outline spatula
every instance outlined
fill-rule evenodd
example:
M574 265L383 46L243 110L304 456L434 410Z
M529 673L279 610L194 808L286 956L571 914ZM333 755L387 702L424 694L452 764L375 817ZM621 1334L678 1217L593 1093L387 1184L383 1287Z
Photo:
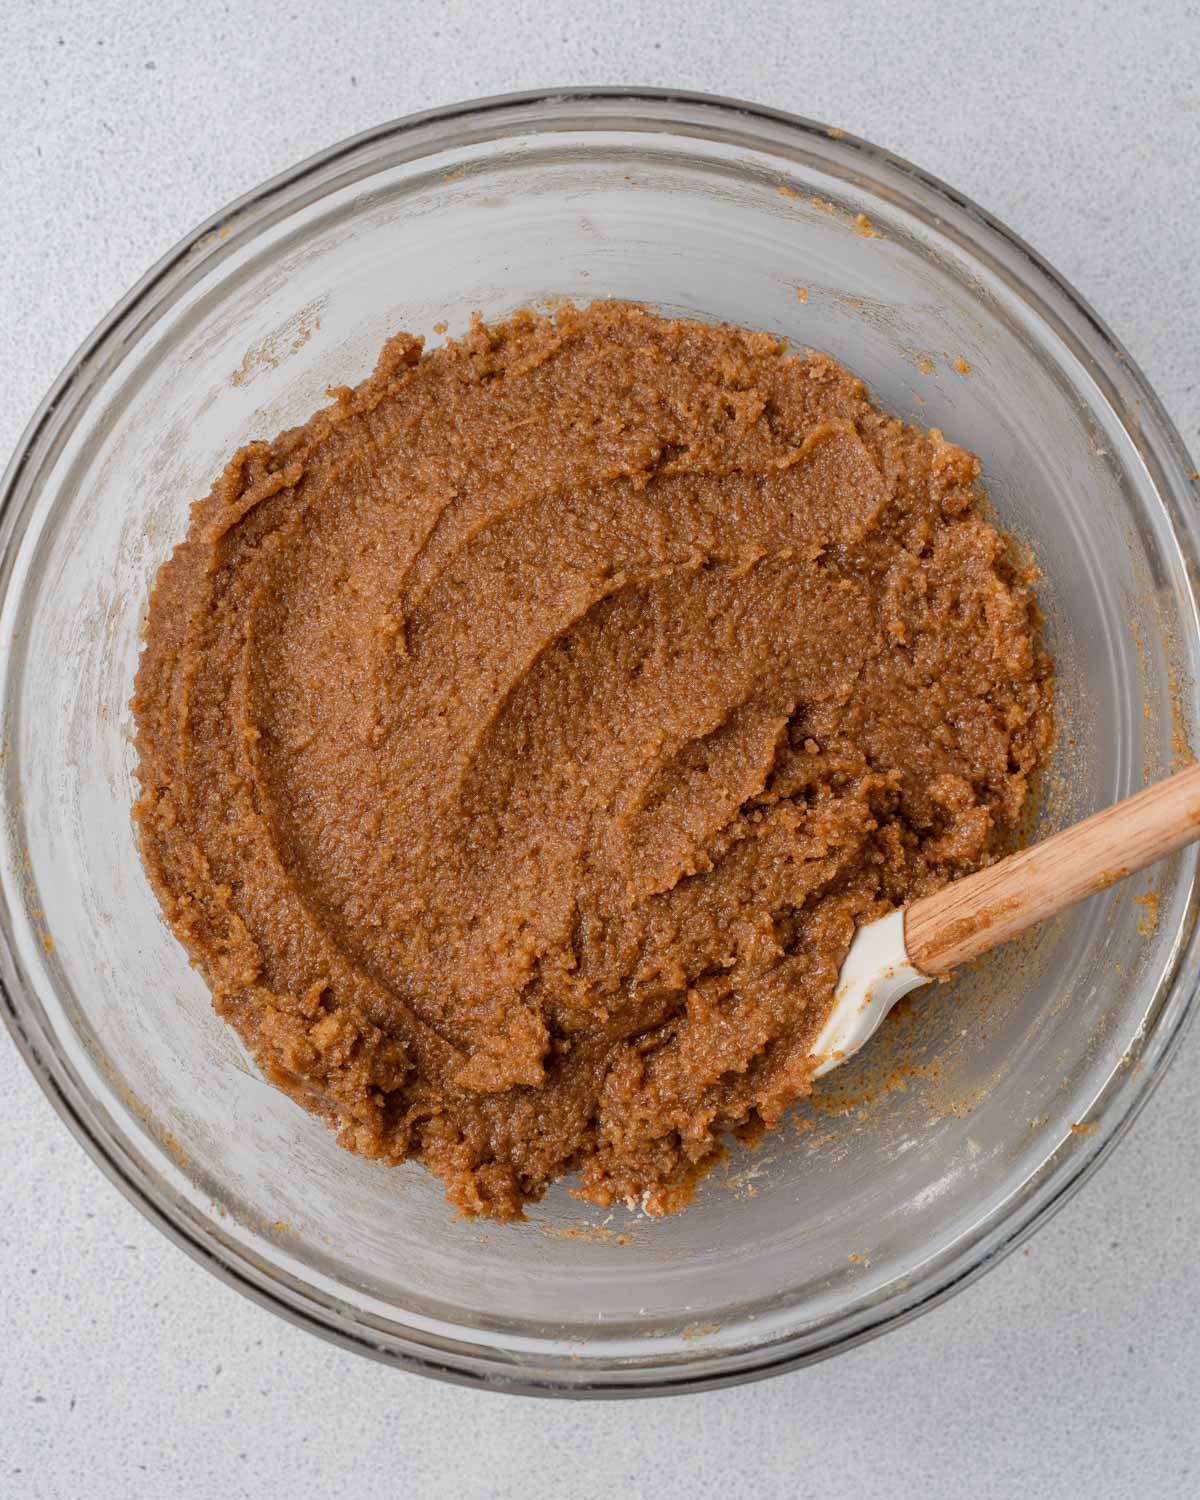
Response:
M913 989L1002 944L1033 926L1200 838L1200 763L1194 765L1079 823L858 929L843 964L832 1008L809 1053L818 1060L814 1076L821 1076L854 1055L872 1036L896 1002Z

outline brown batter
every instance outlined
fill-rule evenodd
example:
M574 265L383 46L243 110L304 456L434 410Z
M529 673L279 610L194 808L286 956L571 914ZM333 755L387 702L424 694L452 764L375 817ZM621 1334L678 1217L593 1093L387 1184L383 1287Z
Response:
M143 855L168 918L266 1076L337 1127L347 1148L394 1163L415 1157L439 1175L458 1209L509 1219L566 1173L590 1201L639 1200L654 1214L681 1208L727 1132L769 1128L810 1084L807 1055L856 925L987 861L1012 838L1051 733L1050 682L1028 581L977 507L975 457L874 409L862 384L824 355L792 356L769 334L662 320L630 304L606 303L545 318L524 314L422 356L422 340L401 333L386 344L374 376L304 426L237 453L156 581L135 698Z

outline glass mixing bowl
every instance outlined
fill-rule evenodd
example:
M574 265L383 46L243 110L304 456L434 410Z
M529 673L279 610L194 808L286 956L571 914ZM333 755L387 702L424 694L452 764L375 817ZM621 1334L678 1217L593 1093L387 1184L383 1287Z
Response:
M134 848L129 701L148 582L233 448L305 418L333 385L362 378L388 332L462 330L471 313L619 294L671 311L765 328L832 353L867 380L883 407L946 432L981 455L992 506L1045 569L1040 595L1059 668L1060 745L1037 821L1041 831L1086 814L1170 770L1197 720L1196 520L1185 451L1151 390L1091 310L1014 236L953 191L874 146L798 118L704 96L587 90L485 101L391 123L318 156L216 215L154 268L82 348L36 413L3 490L0 652L3 721L0 973L8 1022L33 1071L79 1139L128 1197L201 1264L285 1317L360 1351L411 1369L501 1389L579 1395L673 1391L745 1379L817 1358L892 1326L961 1287L1043 1220L1112 1144L1160 1075L1196 990L1195 856L1189 853L1097 899L947 985L925 990L885 1034L755 1151L738 1151L678 1219L587 1209L558 1186L520 1227L453 1220L437 1183L416 1166L392 1171L342 1152L326 1128L260 1079L161 919Z

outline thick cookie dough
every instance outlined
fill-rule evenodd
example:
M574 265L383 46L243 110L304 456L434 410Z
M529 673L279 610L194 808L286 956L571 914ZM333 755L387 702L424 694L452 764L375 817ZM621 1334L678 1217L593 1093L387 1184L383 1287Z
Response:
M1050 679L1027 575L977 506L975 457L876 410L862 384L824 355L791 355L769 334L661 319L629 304L603 303L545 318L525 313L423 355L421 340L402 333L387 342L373 376L300 427L235 455L155 583L134 703L142 794L135 810L146 864L168 919L266 1076L335 1126L345 1146L388 1162L423 1161L461 1211L509 1219L567 1173L590 1201L639 1200L653 1214L682 1207L728 1131L769 1128L810 1084L807 1053L856 925L989 860L1012 839L1051 734Z

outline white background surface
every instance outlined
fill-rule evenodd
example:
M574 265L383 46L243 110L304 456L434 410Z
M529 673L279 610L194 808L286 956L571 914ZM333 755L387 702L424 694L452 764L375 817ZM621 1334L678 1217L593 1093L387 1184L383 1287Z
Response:
M752 1387L673 1400L568 1406L459 1390L380 1368L288 1327L203 1274L118 1196L67 1135L5 1038L0 1050L0 1496L22 1497L374 1496L437 1497L792 1497L1195 1496L1200 1490L1200 1031L1116 1155L1033 1243L941 1310L833 1362ZM806 114L878 141L953 183L1015 227L1085 294L1140 361L1195 455L1200 440L1200 8L1187 3L775 3L771 0L407 5L272 0L0 3L0 457L11 451L43 391L90 328L154 259L222 203L326 144L392 116L477 95L569 83L658 84L723 92Z

